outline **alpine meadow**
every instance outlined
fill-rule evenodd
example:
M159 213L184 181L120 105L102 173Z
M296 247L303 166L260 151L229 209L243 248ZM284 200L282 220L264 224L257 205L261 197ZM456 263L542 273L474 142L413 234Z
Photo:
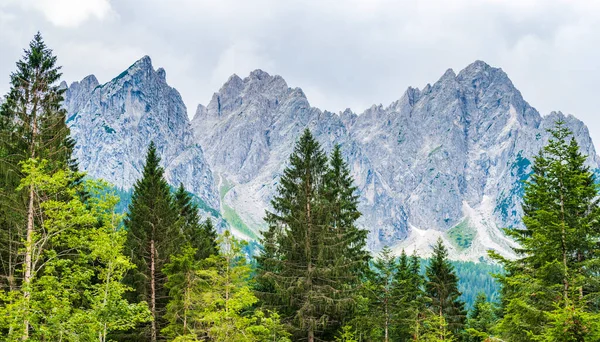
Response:
M119 75L101 85L93 74L69 86L63 79L61 60L37 32L10 74L10 88L0 102L0 341L114 341L309 342L442 341L469 342L600 341L600 164L586 126L575 117L556 112L543 117L523 99L504 71L477 60L457 74L450 69L437 82L422 89L410 88L389 107L373 106L360 115L349 110L337 114L311 107L302 89L289 87L283 78L255 69L246 79L233 74L206 106L199 105L191 121L179 92L167 84L165 69L155 69L149 56L142 57Z

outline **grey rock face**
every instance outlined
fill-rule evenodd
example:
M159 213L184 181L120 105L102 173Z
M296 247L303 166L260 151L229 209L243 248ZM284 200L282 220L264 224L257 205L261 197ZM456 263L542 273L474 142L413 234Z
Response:
M66 92L64 105L68 112L68 122L72 135L76 141L75 155L81 168L94 178L102 178L119 187L130 188L141 175L148 145L152 140L156 144L167 179L171 185L177 186L182 182L187 190L194 193L210 207L219 209L219 200L212 174L199 144L195 142L185 106L179 93L166 83L166 73L162 68L154 71L150 58L146 56L136 62L124 72L106 84L100 85L94 76L88 76L81 81L73 83Z
M421 89L410 88L396 101L387 106L375 105L360 114L347 110L337 114L311 107L302 89L289 87L282 78L257 69L243 79L234 74L213 97L207 106L199 105L191 125L179 93L167 84L165 70L153 70L150 58L144 57L110 82L100 85L94 76L89 76L67 88L64 106L68 111L68 123L77 142L75 153L81 168L93 177L105 179L122 188L130 188L140 176L148 143L153 140L157 145L168 180L174 187L181 182L210 207L220 210L238 235L254 239L265 226L263 218L297 138L308 126L327 152L340 143L358 186L362 216L359 223L369 230L369 247L375 251L385 245L427 255L438 236L446 241L453 259L478 260L491 248L511 258L514 243L501 232L500 227L520 227L522 182L530 174L532 158L548 140L548 130L558 118L564 120L574 134L593 169L598 169L600 164L586 126L573 116L555 112L543 117L527 103L502 70L477 61L458 73L449 70L436 82Z
M566 121L594 169L600 165L585 125L574 117L556 113L543 117L527 103L502 70L477 61L463 70L457 75L450 69L434 85L427 85L423 90L409 88L399 100L386 107L374 105L359 116L347 110L337 115L311 107L302 90L288 87L282 78L257 70L243 79L234 74L213 97L207 107L199 106L192 123L198 141L203 147L220 186L226 188L223 203L234 210L248 226L258 229L265 226L262 218L276 188L276 184L296 140L305 127L309 127L328 152L334 144L341 144L359 189L362 213L361 224L370 231L369 246L375 250L385 245L417 250L426 256L438 236L446 240L453 259L476 260L485 256L487 249L494 249L509 257L513 255L510 247L515 244L504 236L499 227L519 227L521 214L520 204L523 188L521 181L529 176L532 158L548 139L547 129L559 118Z
M70 115L74 115L82 108L83 108L90 98L92 93L95 88L99 86L99 83L97 79L94 75L89 75L79 82L73 82L68 88L65 82L61 85L66 88L63 105L67 111Z

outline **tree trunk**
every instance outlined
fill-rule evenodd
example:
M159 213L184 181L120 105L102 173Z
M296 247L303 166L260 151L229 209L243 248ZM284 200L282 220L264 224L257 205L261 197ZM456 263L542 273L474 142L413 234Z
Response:
M583 300L583 285L580 285L579 290L579 299L582 300ZM579 267L580 267L582 260L582 255L580 251L578 251L577 255ZM580 268L580 272L582 272Z
M155 276L155 249L154 238L150 242L151 261L150 268L151 277L150 275L151 304L151 313L152 317L151 328L151 342L156 342L157 338L156 323L156 299Z
M384 336L384 340L385 342L389 342L389 332L388 334L389 326L389 320L388 303L387 292L386 294L386 298L384 302L385 312L385 323Z
M26 244L25 263L25 267L23 283L25 290L23 295L27 306L31 295L29 287L31 281L32 271L32 254L34 214L34 187L31 183L29 193L28 216L27 225ZM29 324L26 311L26 316L24 320L24 328L22 340L27 340L29 336L28 332L29 330Z
M444 320L443 315L442 307L440 304L440 309L439 313L440 319L440 340L444 340L443 335L445 331L444 332L444 327L443 322L444 324L443 318Z
M565 302L565 307L569 306L568 305L568 295L569 283L568 279L567 256L566 235L565 226L566 228L565 213L564 204L563 183L561 177L560 184L560 206L562 219L561 230L561 235L562 259L564 269L563 282L564 287L563 290L563 294Z
M307 287L310 295L312 292L312 260L311 241L312 229L311 206L311 189L310 174L307 174L307 180L305 189L306 203L306 210L307 226L305 240L305 250L307 257ZM315 337L314 334L314 326L312 321L308 329L308 342L314 342ZM311 312L311 316L313 316L314 312ZM309 294L308 299L309 297L309 301L311 297Z
M419 330L420 326L420 320L419 318L420 314L418 310L417 309L416 320L414 336L414 341L419 341L420 339L420 334Z
M29 300L31 295L29 287L31 281L33 264L32 266L33 239L34 227L34 185L30 183L29 190L29 200L27 212L26 250L25 255L25 267L23 283L25 289L24 296L27 308L29 305ZM37 101L34 101L34 108L31 115L32 121L32 135L30 155L31 159L35 158L35 140L37 132L37 122L35 113L37 105ZM27 340L29 336L29 324L27 316L27 311L24 321L24 325L23 340Z
M190 297L190 293L192 289L190 275L190 271L188 271L186 275L187 280L186 285L185 299L184 306L183 328L183 334L186 335L187 333L187 318L189 306Z

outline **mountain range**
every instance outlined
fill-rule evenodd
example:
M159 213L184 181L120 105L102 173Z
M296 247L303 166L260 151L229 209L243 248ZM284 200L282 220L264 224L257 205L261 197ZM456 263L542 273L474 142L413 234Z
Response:
M191 122L180 94L166 82L166 71L161 68L155 70L149 57L145 56L109 82L101 85L93 74L67 87L64 105L68 112L68 123L76 142L75 156L89 176L104 179L123 189L129 189L140 176L148 143L154 140L161 156L167 179L174 187L181 183L200 201L203 208L245 239L257 239L265 225L263 220L295 142L303 130L308 127L328 152L339 143L352 172L360 199L361 226L369 230L368 247L375 252L385 245L427 256L438 236L445 240L452 259L476 261L486 259L486 250L491 249L512 258L514 243L504 235L501 228L520 228L523 182L530 174L533 157L548 140L548 130L561 118L572 131L592 169L600 169L600 162L585 124L573 116L555 112L543 116L525 101L504 71L478 60L457 73L450 69L436 82L419 89L410 87L394 102L386 106L374 105L360 114L350 110L334 113L312 107L302 89L289 87L282 77L257 69L244 78L232 75L205 106L199 104Z

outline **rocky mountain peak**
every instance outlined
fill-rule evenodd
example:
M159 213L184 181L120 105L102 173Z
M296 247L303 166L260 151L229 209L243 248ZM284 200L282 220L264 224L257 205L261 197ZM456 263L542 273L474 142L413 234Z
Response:
M283 79L258 69L237 83L235 96L225 98L223 90L217 93L207 108L207 119L195 121L194 129L198 140L204 148L213 169L229 189L223 197L224 205L233 210L246 227L265 227L262 219L276 188L277 181L297 137L305 127L309 127L327 152L334 144L341 144L356 181L363 215L361 223L370 229L369 245L374 251L385 245L396 246L396 251L416 249L426 256L436 239L441 236L448 244L453 259L474 260L485 257L487 249L494 249L506 256L511 257L513 242L504 236L499 227L520 226L522 182L529 175L532 157L548 138L545 130L559 114L552 114L543 120L537 111L526 102L502 69L495 68L482 61L475 61L457 74L449 68L437 82L424 88L408 88L400 99L388 106L374 105L358 115L348 109L338 115L311 108L301 88L289 88ZM600 167L585 125L567 116L568 125L596 168ZM196 118L206 111L198 109ZM221 110L217 116L217 104Z
M166 82L166 72L164 68L161 67L157 69L157 74L162 81Z
M557 119L563 119L574 134L593 169L600 169L600 164L586 126L573 116L556 112L543 117L526 102L502 69L492 67L481 61L472 63L457 74L450 68L437 82L422 89L409 87L400 98L389 106L373 105L359 115L348 109L338 115L311 107L302 89L289 87L283 78L258 69L243 78L233 74L206 106L198 105L191 127L180 94L167 84L164 69L154 70L149 57L144 57L116 78L100 87L92 78L74 83L67 91L66 106L69 112L69 123L77 143L75 154L91 176L104 178L121 187L130 187L140 174L147 143L152 139L157 144L169 182L174 185L180 182L202 199L208 208L219 209L238 235L254 239L265 226L263 219L277 188L278 181L296 140L307 126L328 153L335 144L341 144L356 184L362 215L360 224L369 230L369 247L375 251L385 245L393 246L398 253L403 247L410 253L414 249L426 257L438 236L446 241L453 259L480 260L491 248L510 258L514 243L502 234L501 227L519 227L522 210L520 206L524 180L530 175L533 157L548 139L547 128L551 128Z
M251 79L259 80L263 80L271 77L268 73L260 69L256 69L252 71L251 70L249 77Z
M99 86L99 83L97 79L94 75L88 75L78 82L74 82L68 87L66 86L66 82L63 81L62 87L66 89L64 98L66 99L63 104L66 109L68 113L76 114L76 108L80 108L84 103L88 101L90 97L92 92L95 88Z
M200 120L205 117L206 117L207 113L207 107L201 104L198 104L196 111L192 120L192 122L196 120Z
M220 89L218 93L224 94L238 92L242 89L244 85L244 81L236 74L232 74Z
M495 86L503 86L505 91L509 91L518 92L505 72L501 69L492 67L486 63L478 60L461 70L456 79L467 88L471 88L476 91L485 91L487 88Z
M154 69L151 58L146 55L135 62L123 72L109 82L101 86L117 87L117 88L128 85L133 86L141 84L154 84L160 87L166 87L179 94L176 90L168 86L166 82L166 71L162 68Z
M456 76L456 74L452 68L450 68L446 70L442 76L441 75L440 81L450 79L450 80L455 78Z
M135 62L129 67L127 71L134 70L153 70L152 62L151 58L147 55L145 55Z
M166 72L161 68L155 71L149 56L144 56L115 78L103 85L97 85L97 79L90 77L72 84L66 92L65 106L68 112L68 123L76 143L74 154L78 159L80 167L92 177L104 179L121 188L129 189L141 175L148 144L152 140L156 144L167 179L171 185L177 186L181 183L203 201L205 209L218 207L219 200L212 175L201 148L194 140L186 108L179 93L166 83Z

